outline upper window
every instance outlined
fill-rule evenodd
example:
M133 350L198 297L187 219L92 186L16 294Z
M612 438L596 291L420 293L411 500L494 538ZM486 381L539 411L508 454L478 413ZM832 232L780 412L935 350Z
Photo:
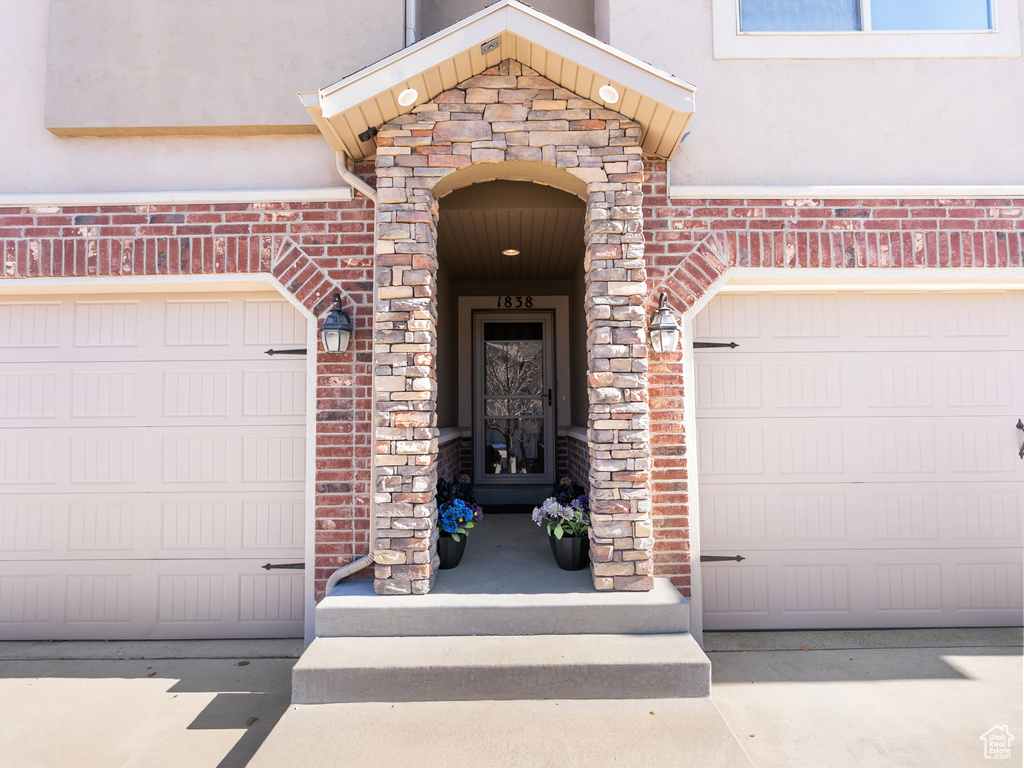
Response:
M1019 0L712 0L714 55L716 59L758 59L959 58L1021 57L1021 38L1018 21Z
M834 32L867 31L987 30L993 28L989 0L740 0L740 30L744 32Z

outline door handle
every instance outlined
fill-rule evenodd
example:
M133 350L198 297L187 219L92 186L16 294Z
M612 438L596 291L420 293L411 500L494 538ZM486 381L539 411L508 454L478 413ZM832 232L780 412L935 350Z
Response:
M1024 422L1019 418L1015 427L1024 432ZM1023 440L1018 456L1024 461L1024 442Z
M548 407L552 406L553 403L552 398L552 389L548 387L547 393Z

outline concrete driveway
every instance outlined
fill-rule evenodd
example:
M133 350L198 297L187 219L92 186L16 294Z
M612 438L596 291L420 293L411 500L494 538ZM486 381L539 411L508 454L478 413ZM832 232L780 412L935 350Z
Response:
M290 672L303 647L301 640L268 640L260 641L109 642L0 642L0 764L6 768L114 768L133 766L149 768L240 768L246 765L290 703Z
M885 630L881 631L706 633L705 648L712 661L712 698L757 768L968 768L972 766L1022 766L1024 752L1021 629L956 630ZM986 759L982 736L993 727L1006 725L1014 739L1009 760Z
M870 632L707 633L705 643L713 662L712 698L758 768L827 768L1021 766L1023 750L1021 636L1020 629ZM301 651L301 641L88 642L0 643L0 763L6 768L130 766L192 768L244 766L289 705L291 668ZM1005 725L1014 739L1010 760L985 759L981 736L992 727Z

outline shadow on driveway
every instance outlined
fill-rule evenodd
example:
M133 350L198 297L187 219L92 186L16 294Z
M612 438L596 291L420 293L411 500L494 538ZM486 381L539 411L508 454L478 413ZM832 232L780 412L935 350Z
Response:
M290 704L291 670L303 647L297 641L237 641L158 643L0 643L0 710L5 711L5 726L0 733L0 752L10 764L27 768L62 764L80 766L155 766L241 768L252 757Z

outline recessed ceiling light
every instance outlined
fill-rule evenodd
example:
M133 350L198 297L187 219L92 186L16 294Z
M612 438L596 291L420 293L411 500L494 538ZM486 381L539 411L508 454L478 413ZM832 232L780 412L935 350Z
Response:
M602 100L606 103L613 104L618 102L620 97L619 93L611 84L607 84L599 88L599 94Z
M400 106L405 107L411 106L413 104L417 101L419 95L417 90L413 88L408 88L400 93L398 97L398 102Z
M508 256L515 256L520 255L520 250L512 248L502 250L502 254Z

